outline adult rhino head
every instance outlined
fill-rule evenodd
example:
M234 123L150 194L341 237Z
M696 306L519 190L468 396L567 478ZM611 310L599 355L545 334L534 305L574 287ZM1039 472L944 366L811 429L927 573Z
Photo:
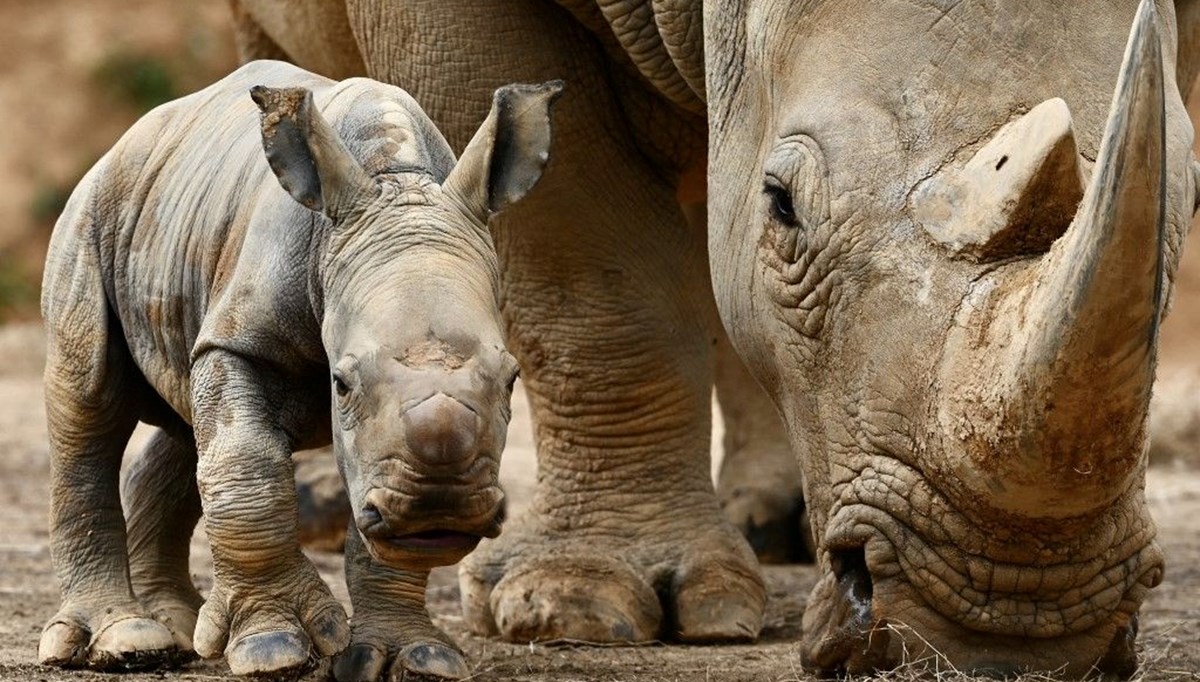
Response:
M938 654L959 668L1004 673L1024 669L1132 673L1137 610L1164 570L1143 496L1147 410L1154 373L1157 330L1194 203L1190 126L1175 80L1175 14L1170 3L1081 1L1073 3L885 0L794 2L741 0L706 4L705 41L710 140L709 191L710 254L718 306L738 351L773 397L801 460L822 573L804 614L804 662L819 670L861 672Z

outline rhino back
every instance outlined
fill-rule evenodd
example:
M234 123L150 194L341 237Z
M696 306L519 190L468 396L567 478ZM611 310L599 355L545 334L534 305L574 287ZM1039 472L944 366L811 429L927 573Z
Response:
M310 296L326 219L292 201L275 180L263 154L258 111L247 91L254 85L311 88L317 105L371 174L416 166L447 168L454 162L444 142L403 91L359 78L337 83L282 62L258 61L246 65L202 91L159 107L136 123L78 187L72 209L59 222L52 250L95 249L108 304L119 323L131 354L149 384L186 420L190 422L190 366L197 352L218 346L246 356L263 358L286 370L309 373L323 362L318 317Z

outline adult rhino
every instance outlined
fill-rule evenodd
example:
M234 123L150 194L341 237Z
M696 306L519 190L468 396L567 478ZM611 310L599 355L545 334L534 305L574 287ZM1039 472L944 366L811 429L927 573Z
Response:
M506 324L530 390L539 447L539 484L531 509L468 559L461 572L466 620L475 630L517 640L572 638L602 641L749 639L759 632L766 594L751 550L722 513L708 479L709 394L714 382L731 432L721 488L732 518L749 531L788 510L797 490L779 453L799 456L821 574L804 615L803 660L812 670L864 672L937 651L960 669L1132 673L1137 609L1164 569L1144 500L1145 427L1159 322L1195 201L1190 126L1177 84L1192 82L1178 48L1176 7L1165 1L839 0L448 1L314 0L283 4L237 0L238 34L243 56L282 56L336 76L362 73L412 89L456 148L463 146L493 87L502 82L563 77L572 85L560 108L561 141L538 196L500 220L522 228L498 230Z

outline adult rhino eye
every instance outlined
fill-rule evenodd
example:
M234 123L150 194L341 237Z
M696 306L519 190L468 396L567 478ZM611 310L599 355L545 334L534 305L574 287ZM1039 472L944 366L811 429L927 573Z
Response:
M764 191L768 198L771 217L778 222L788 227L795 228L799 225L790 193L782 186L771 184L764 185Z

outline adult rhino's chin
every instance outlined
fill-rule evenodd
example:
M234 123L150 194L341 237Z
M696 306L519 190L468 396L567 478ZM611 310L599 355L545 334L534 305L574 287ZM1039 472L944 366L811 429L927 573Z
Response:
M1025 521L1014 518L979 518L980 509L956 509L920 471L886 456L860 459L857 475L837 490L824 537L821 560L827 570L811 595L804 618L803 660L806 667L828 673L862 673L908 665L936 667L1005 675L1024 670L1055 671L1078 678L1093 670L1128 677L1137 665L1132 644L1137 610L1147 591L1161 580L1163 563L1140 487L1132 488L1100 516L1055 523Z

